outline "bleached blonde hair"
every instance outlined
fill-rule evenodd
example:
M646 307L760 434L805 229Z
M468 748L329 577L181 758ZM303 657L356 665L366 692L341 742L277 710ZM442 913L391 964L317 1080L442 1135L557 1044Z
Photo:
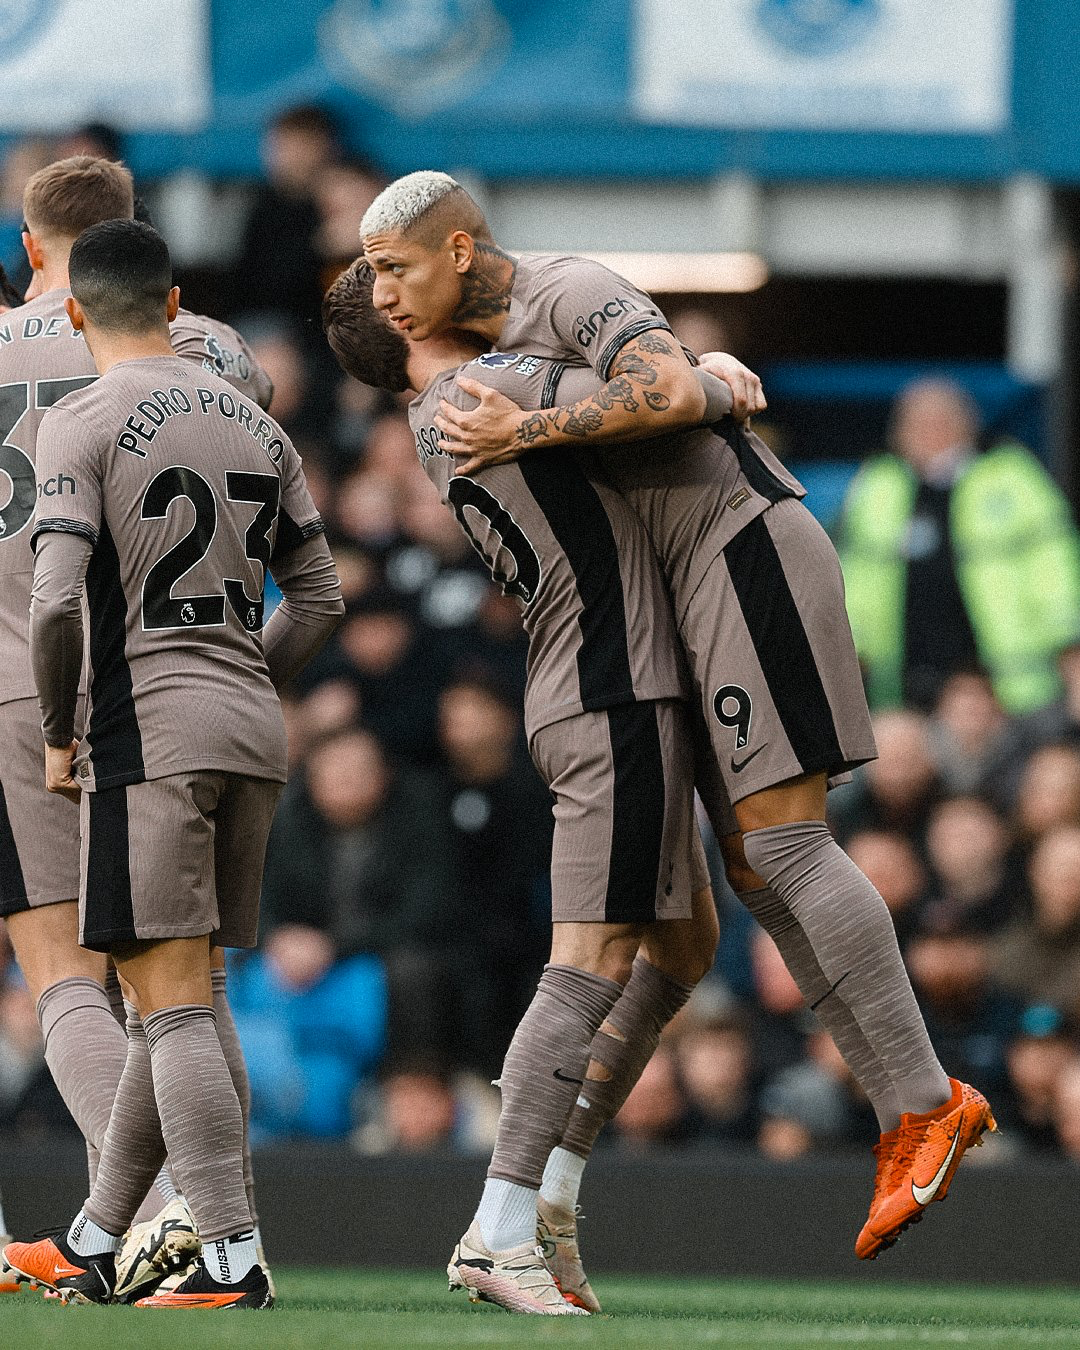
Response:
M360 227L361 240L371 235L388 232L405 233L424 215L456 189L464 191L459 183L447 174L431 170L423 170L408 174L395 180L376 197L363 216Z
M362 219L360 230L361 243L373 235L387 233L407 235L432 249L438 248L453 231L464 231L478 241L491 242L491 233L482 210L462 185L445 173L427 170L409 174L393 182L374 200Z

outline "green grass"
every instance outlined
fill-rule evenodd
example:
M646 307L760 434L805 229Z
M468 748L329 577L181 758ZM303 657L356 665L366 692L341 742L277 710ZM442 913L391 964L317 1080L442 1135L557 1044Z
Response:
M591 1320L511 1317L499 1309L469 1305L462 1293L450 1297L437 1273L278 1272L279 1306L271 1313L155 1313L126 1308L65 1307L26 1291L0 1299L0 1345L5 1350L208 1350L337 1350L408 1350L412 1347L564 1346L661 1348L694 1346L775 1347L862 1346L879 1347L1043 1347L1080 1345L1080 1291L1051 1289L897 1286L810 1283L609 1278L596 1281L607 1311Z

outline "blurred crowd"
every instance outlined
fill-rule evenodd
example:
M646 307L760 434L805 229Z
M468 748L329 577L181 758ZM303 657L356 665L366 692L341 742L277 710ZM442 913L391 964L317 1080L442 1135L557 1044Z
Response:
M520 723L526 649L516 602L501 595L420 469L401 401L347 381L328 357L316 321L322 289L354 251L356 222L382 182L372 166L343 154L331 121L316 108L296 108L266 132L266 180L248 193L249 211L219 312L239 325L276 386L271 410L302 451L309 483L329 528L348 610L341 629L284 700L292 770L270 841L259 950L232 959L229 990L250 1063L256 1136L343 1138L365 1153L490 1147L499 1103L491 1082L544 963L550 934L550 800L528 758ZM910 389L897 406L892 449L856 478L837 537L852 591L852 618L872 693L880 757L829 798L835 833L885 897L936 1047L950 1073L978 1084L990 1097L1013 1151L1080 1155L1080 551L1065 501L1022 447L979 447L977 413L962 391L935 380ZM708 839L722 929L717 965L673 1025L602 1144L621 1150L711 1142L789 1159L820 1148L862 1148L876 1136L872 1113L790 979L773 944L727 891L712 837ZM35 1012L0 936L0 1132L73 1128L44 1068ZM11 155L0 185L1 207L17 198L12 182L58 151L32 142ZM698 349L723 344L711 315L694 311L675 326ZM1009 515L1010 493L1027 505L1023 522ZM0 220L0 251L13 255Z

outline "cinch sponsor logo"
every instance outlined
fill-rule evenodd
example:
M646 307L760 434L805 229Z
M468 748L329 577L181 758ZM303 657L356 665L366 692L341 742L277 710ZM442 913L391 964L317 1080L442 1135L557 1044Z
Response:
M615 319L628 312L643 312L643 306L628 298L616 298L607 302L599 309L591 313L588 317L578 315L575 321L575 339L584 348L588 348L601 329L609 319Z
M70 476L63 474L58 474L37 485L37 492L39 497L53 497L59 495L77 495L77 486L75 480Z

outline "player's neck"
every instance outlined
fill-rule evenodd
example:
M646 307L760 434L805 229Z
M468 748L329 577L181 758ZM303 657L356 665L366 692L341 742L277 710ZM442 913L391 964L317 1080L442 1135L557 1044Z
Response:
M168 356L173 354L168 328L164 327L140 334L117 333L93 328L85 336L99 374L103 375L114 366L127 361Z
M460 334L444 334L435 336L412 346L407 366L407 373L411 388L422 393L442 374L471 360L485 348L473 340L471 333L465 341Z
M491 343L497 342L504 326L509 312L511 295L517 268L516 260L493 244L477 243L469 270L462 277L462 295L453 320L459 326L484 337Z

